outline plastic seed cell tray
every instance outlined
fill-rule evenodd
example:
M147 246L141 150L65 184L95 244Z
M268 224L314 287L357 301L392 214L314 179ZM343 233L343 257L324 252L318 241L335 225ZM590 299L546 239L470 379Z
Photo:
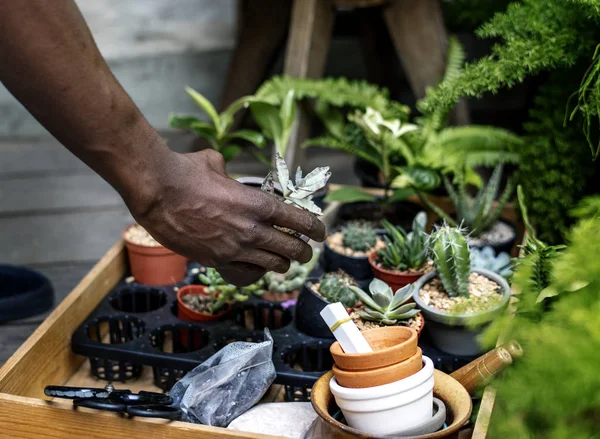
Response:
M227 317L215 322L189 322L177 318L176 289L189 284L198 283L199 264L189 263L187 279L177 285L158 287L125 282L126 277L116 286L78 328L72 338L72 351L89 358L92 374L100 379L108 381L125 381L138 378L144 365L153 369L155 384L163 390L168 390L189 371L210 357L227 344L237 341L260 342L264 340L263 328L269 328L274 340L273 360L277 374L275 383L285 385L285 400L290 401L307 401L310 397L310 388L321 375L332 368L333 362L329 349L333 340L312 337L298 331L295 326L293 306L285 308L279 303L271 302L252 297L248 301L235 304ZM463 366L473 359L469 357L457 357L442 353L431 346L424 333L419 342L424 354L430 357L437 368L449 373ZM323 273L318 267L310 276L319 276Z

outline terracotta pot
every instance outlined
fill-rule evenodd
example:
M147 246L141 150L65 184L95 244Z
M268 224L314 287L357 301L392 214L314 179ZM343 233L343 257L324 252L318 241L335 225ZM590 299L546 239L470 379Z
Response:
M423 361L421 348L417 348L416 353L404 361L397 362L388 366L365 370L350 370L348 371L338 368L335 364L332 368L335 377L338 384L345 388L370 388L396 382L412 376L421 370Z
M128 256L131 273L136 282L147 285L171 285L183 281L186 275L187 259L162 246L158 247L149 247L136 244L126 239L125 234L132 225L127 228L122 235L128 252Z
M230 304L225 304L225 310L218 314L214 314L204 313L193 310L184 304L182 297L191 294L210 296L210 294L207 287L203 285L189 285L182 288L177 292L178 310L178 317L183 320L190 321L212 321L217 320L229 313L231 308Z
M407 285L416 282L425 272L409 273L391 271L378 266L376 262L377 252L372 252L369 256L369 262L373 271L375 278L382 280L390 286L394 292Z
M336 341L331 345L330 351L337 367L347 371L355 371L372 369L385 367L405 360L413 356L417 351L417 333L413 329L403 326L387 326L361 332L373 350L373 352L362 354L347 354L342 351L340 344Z
M334 397L330 389L330 382L334 372L330 371L321 377L312 388L311 395L311 402L320 420L312 424L310 429L304 437L313 439L326 437L340 439L362 438L377 439L389 439L400 436L388 436L368 434L344 424L334 418L339 409L336 405ZM433 370L434 385L433 392L435 397L443 401L445 405L447 414L446 419L447 427L440 431L413 437L421 439L432 439L456 437L460 429L470 419L472 408L472 401L467 391L457 380L438 370Z

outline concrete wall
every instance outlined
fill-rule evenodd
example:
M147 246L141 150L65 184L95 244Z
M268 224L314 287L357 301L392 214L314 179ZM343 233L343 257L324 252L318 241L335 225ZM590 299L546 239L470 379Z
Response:
M170 111L192 112L196 109L182 89L187 85L196 88L212 100L218 99L234 42L235 28L235 0L78 0L79 5L93 33L99 47L116 76L157 130L167 128L167 116ZM45 134L44 130L10 94L0 84L0 137L35 136Z

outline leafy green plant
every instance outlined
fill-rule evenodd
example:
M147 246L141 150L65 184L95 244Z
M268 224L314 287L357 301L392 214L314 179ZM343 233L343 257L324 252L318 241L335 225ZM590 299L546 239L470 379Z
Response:
M238 287L227 282L223 279L216 269L212 268L207 268L205 273L198 275L201 282L208 287L208 290L211 295L212 301L208 306L211 313L216 314L226 305L239 301L246 301L251 294L261 295L262 291L260 286L260 282L243 287Z
M340 302L347 308L354 306L357 301L355 294L351 287L358 287L358 285L354 279L343 271L339 270L335 272L327 273L321 278L319 285L319 293L328 301L332 303Z
M376 245L377 239L377 232L375 228L367 222L361 221L351 221L341 228L343 246L357 252L365 252L371 249Z
M282 197L284 202L318 215L322 214L321 210L312 200L313 194L317 191L325 186L330 176L329 167L317 167L303 178L301 168L297 167L294 180L291 180L288 167L284 159L276 152L276 176L283 193ZM268 193L275 194L275 189L273 172L269 172L262 185L262 190Z
M195 116L187 115L170 114L169 123L171 127L176 128L186 129L207 140L213 149L221 153L226 161L230 161L242 152L242 148L237 144L241 141L247 141L261 149L265 147L265 139L263 135L256 131L244 129L231 132L231 127L236 113L253 102L259 101L253 96L245 96L232 103L226 110L219 114L211 103L203 95L187 86L186 91L197 105L209 116L209 122L202 121ZM251 152L255 157L262 160L262 156L257 152Z
M383 236L385 247L378 251L377 258L385 268L401 271L406 271L409 269L418 269L422 267L427 260L428 252L429 236L425 231L427 220L427 216L425 212L419 212L412 221L412 231L407 233L400 227L395 226L386 220L381 221L387 233Z
M461 229L444 224L440 227L431 235L432 243L432 254L435 265L444 287L449 297L463 296L467 298L470 296L469 289L470 263L470 253L467 241Z
M358 314L362 319L370 321L378 322L385 325L395 325L402 321L406 321L418 314L420 310L416 308L416 303L407 303L412 297L416 289L414 284L410 284L398 290L394 293L391 288L384 282L378 279L374 279L369 286L369 290L370 294L355 286L351 288L357 297L363 304L363 308L358 310Z
M419 197L426 206L452 226L463 225L471 232L472 236L478 237L493 226L498 220L504 207L510 199L514 190L512 179L509 180L502 194L498 199L497 204L493 204L498 196L502 175L503 165L498 165L494 170L487 184L479 189L474 198L468 192L464 180L459 176L458 185L454 188L447 177L443 177L444 185L456 210L456 219L453 218L437 205L419 193Z

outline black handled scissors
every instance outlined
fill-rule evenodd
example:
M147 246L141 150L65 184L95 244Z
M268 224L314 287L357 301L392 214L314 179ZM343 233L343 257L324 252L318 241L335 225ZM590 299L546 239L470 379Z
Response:
M135 394L129 390L115 390L113 386L109 384L104 388L71 387L65 386L47 386L44 390L45 396L68 399L72 399L74 406L124 413L133 416L157 418L163 418L173 420L179 419L181 415L181 410L170 405L174 402L170 396L159 393L143 391Z

